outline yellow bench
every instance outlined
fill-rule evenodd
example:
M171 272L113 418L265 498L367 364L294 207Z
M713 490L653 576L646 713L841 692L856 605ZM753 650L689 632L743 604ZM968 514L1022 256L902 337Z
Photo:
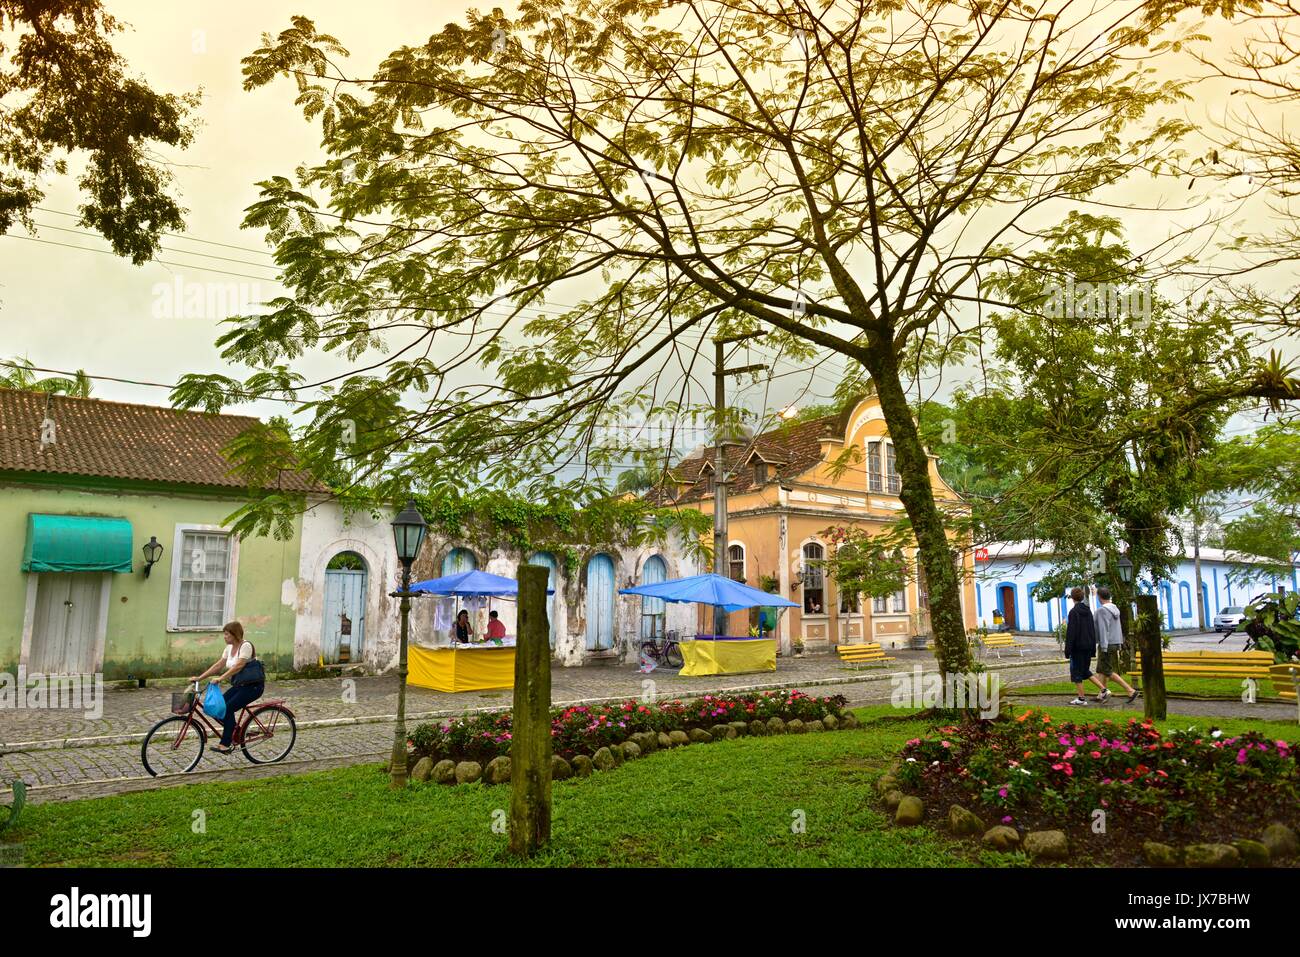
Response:
M885 656L879 643L864 643L860 644L838 644L836 649L843 663L851 664L883 662L895 660L894 658Z
M1017 641L1009 634L986 635L979 640L983 648L993 650L1000 660L1000 650L1015 648L1021 649L1019 653L1023 658L1025 644Z
M1273 685L1274 693L1281 698L1294 701L1297 699L1297 682L1300 678L1300 661L1272 665L1269 672Z
M1250 678L1261 682L1268 679L1273 661L1273 654L1267 651L1233 652L1193 651L1189 652L1162 652L1163 672L1165 676L1220 678ZM1141 679L1141 655L1135 655L1134 670L1130 671L1130 677Z

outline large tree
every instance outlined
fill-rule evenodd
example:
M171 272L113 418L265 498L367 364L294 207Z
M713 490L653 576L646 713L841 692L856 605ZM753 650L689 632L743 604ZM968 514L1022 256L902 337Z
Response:
M1157 170L1186 125L1163 109L1183 94L1149 70L1172 20L1145 3L1013 2L624 2L526 0L518 17L473 11L421 44L396 48L372 76L348 73L341 44L303 16L244 60L248 89L291 76L306 116L319 122L329 160L266 180L246 224L267 230L292 293L265 315L245 318L220 339L228 359L258 367L255 384L220 376L191 376L174 396L179 403L217 408L232 394L296 395L314 386L312 423L295 437L296 460L356 463L358 479L395 502L410 480L528 482L573 441L592 438L610 407L658 405L661 370L677 362L689 378L706 339L765 331L768 345L804 356L812 349L842 353L871 377L896 450L903 504L926 570L939 667L960 672L971 664L951 547L905 387L911 375L942 364L972 341L981 271L1033 240L1050 209L1081 202L1137 171ZM308 381L291 366L308 349L336 349L358 367L329 380ZM466 369L485 367L485 383L465 385Z
M1226 481L1223 468L1206 469L1233 414L1261 402L1281 404L1300 400L1300 379L1277 356L1259 357L1254 340L1225 305L1163 295L1124 242L1117 219L1073 214L1051 232L1048 246L985 281L1018 307L991 317L993 372L983 384L958 396L963 443L996 474L1014 477L1009 487L983 506L983 529L1003 540L1023 539L1043 543L1056 562L1037 587L1037 600L1052 601L1067 586L1100 577L1116 590L1123 628L1127 634L1132 587L1114 573L1121 555L1132 560L1135 579L1151 584L1170 575L1185 546L1177 515L1204 506L1207 494Z
M157 93L145 82L127 74L128 64L111 46L110 37L124 26L103 10L100 0L0 0L0 237L18 222L32 228L31 211L44 200L44 184L51 175L65 174L70 157L86 160L78 185L84 196L81 224L104 235L115 252L138 265L153 258L164 231L183 229L183 211L169 192L171 175L165 163L151 151L159 145L185 148L193 136L186 117L198 101L196 96Z

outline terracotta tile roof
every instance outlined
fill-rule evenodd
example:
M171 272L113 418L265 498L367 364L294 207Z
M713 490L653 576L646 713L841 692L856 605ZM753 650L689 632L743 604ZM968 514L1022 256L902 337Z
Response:
M777 479L793 479L815 467L822 459L820 439L830 437L842 440L846 424L845 419L850 409L845 412L774 429L734 445L729 443L724 447L726 471L733 477L728 487L730 494L739 494L753 489L753 469L744 467L755 453L775 469ZM673 473L687 489L674 499L673 490L662 486L647 493L647 497L659 504L700 500L712 494L708 481L716 451L711 447L684 460L674 467Z
M171 408L56 395L49 398L51 417L56 426L54 443L42 446L42 425L46 412L47 395L41 392L0 389L0 471L173 483L209 487L244 488L244 482L230 474L231 464L222 451L239 433L259 421L251 417L176 410ZM296 492L325 490L303 472L284 472L279 488Z

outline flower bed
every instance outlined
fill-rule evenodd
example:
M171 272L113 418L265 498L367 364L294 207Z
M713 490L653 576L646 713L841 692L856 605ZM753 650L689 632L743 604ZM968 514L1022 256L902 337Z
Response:
M704 729L737 721L767 721L772 718L807 721L843 716L846 700L843 696L813 697L798 691L772 691L757 693L707 695L693 701L670 700L647 705L635 700L599 705L581 705L551 710L553 753L567 759L579 754L591 756L602 747L628 740L633 734L644 732L663 733ZM430 756L435 761L444 760L487 762L496 757L510 755L512 714L507 711L417 725L407 743L411 761Z
M1254 732L1233 736L1193 728L1164 735L1149 722L1056 723L1041 711L1028 710L1012 720L982 721L939 727L936 734L907 742L896 777L901 788L936 806L961 805L982 813L986 824L1004 824L1020 829L1056 828L1068 832L1071 845L1112 863L1140 861L1143 842L1226 842L1253 835L1270 822L1300 823L1300 767L1295 746ZM1104 811L1105 833L1096 831L1097 810Z

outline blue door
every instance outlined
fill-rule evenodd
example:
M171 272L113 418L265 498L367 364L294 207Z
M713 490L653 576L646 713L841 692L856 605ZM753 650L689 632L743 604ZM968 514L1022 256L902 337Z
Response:
M642 600L641 629L641 637L643 641L664 636L666 614L666 602L662 599L645 596ZM645 585L663 582L666 578L666 565L663 559L657 555L649 558L643 567L640 584Z
M1166 627L1170 628L1174 628L1174 593L1172 588L1167 584L1162 582L1160 586L1160 593L1164 596L1165 602L1165 617Z
M363 642L367 584L367 572L363 569L339 569L326 569L325 581L324 619L322 623L321 653L324 664L339 664L360 661Z
M614 567L610 556L597 553L588 563L586 574L586 648L590 651L604 651L613 649L614 633Z
M471 571L477 569L477 562L473 553L467 549L461 548L453 548L444 558L442 565L442 577L463 572Z
M554 556L547 552L539 552L532 555L528 560L528 564L541 566L549 568L548 589L557 590L557 562ZM555 597L552 593L548 600L547 609L549 628L549 642L552 649L555 645Z

